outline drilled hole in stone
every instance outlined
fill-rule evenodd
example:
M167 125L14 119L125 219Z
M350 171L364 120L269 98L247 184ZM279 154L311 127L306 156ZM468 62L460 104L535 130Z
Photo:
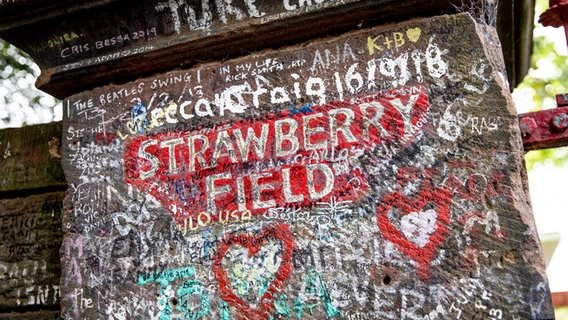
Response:
M497 181L493 181L492 183L494 190L498 190L500 189L499 187L499 183Z
M390 276L388 275L386 275L383 279L383 284L385 285L389 285L391 282L392 281Z

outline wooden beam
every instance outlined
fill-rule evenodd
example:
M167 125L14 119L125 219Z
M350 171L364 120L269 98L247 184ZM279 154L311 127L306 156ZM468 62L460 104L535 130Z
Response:
M88 1L72 6L67 13L61 6L69 1L61 0L54 4L35 5L32 17L21 8L32 8L35 1L30 0L2 5L7 13L0 14L0 36L29 53L43 71L36 85L41 89L59 98L102 85L123 83L164 70L192 66L205 61L235 57L273 47L282 47L318 37L333 35L365 27L411 19L471 10L473 14L483 15L468 7L464 7L461 0L442 1L430 0L328 0L324 2L268 0L247 5L241 0L236 0L228 7L219 8L211 1L164 1L146 0L138 1L135 6L128 2L112 0ZM526 71L531 43L532 11L528 10L530 4L522 5L523 10L515 10L521 1L503 0L497 21L501 32L510 80L514 86ZM469 6L473 7L484 1L476 0Z
M62 122L18 128L5 129L0 131L0 194L7 193L14 193L21 194L27 190L31 190L57 188L61 190L67 186L60 162L60 150L62 130Z

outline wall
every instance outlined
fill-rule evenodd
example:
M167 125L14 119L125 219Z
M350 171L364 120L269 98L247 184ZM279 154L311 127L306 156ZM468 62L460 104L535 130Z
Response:
M101 87L69 97L64 104L62 162L69 184L69 196L64 204L61 290L63 313L65 319L189 318L194 319L344 318L349 319L442 319L450 318L545 319L553 317L548 285L527 194L522 145L495 29L475 23L469 15L461 14L360 29L341 35L274 51L270 50L231 60L208 62L190 69L171 71L121 85Z
M62 241L61 220L64 194L67 186L60 163L60 149L61 122L15 129L5 129L0 131L0 205L0 319L60 319L60 286L61 264L59 258L59 251Z

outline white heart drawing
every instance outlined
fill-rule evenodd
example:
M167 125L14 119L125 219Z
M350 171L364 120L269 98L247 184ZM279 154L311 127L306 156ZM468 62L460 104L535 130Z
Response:
M257 309L260 296L262 296L268 285L273 279L281 263L281 257L282 247L281 243L271 241L263 244L259 252L249 257L248 249L234 245L228 252L225 258L228 265L228 272L234 292L251 306Z
M431 235L436 229L436 222L438 214L435 210L431 209L426 211L412 212L403 216L401 220L401 229L406 238L413 243L422 248L428 243Z

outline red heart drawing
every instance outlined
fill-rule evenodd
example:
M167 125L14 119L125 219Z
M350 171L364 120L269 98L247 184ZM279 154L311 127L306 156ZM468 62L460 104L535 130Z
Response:
M245 234L226 234L217 251L212 268L216 279L219 285L219 292L223 300L236 308L241 314L236 317L250 320L263 319L268 319L270 313L274 308L274 301L283 290L286 285L286 280L292 272L292 253L294 245L293 240L293 236L287 224L280 223L263 227L255 237ZM251 257L258 253L266 240L271 238L281 240L283 245L282 261L275 275L275 277L261 297L258 309L253 308L245 301L235 294L231 284L231 280L222 265L222 261L227 251L234 245L238 245L248 250L248 256Z
M386 239L396 244L399 250L414 260L418 263L417 272L419 277L426 282L430 277L430 271L429 267L432 259L449 233L447 226L450 222L450 212L449 205L452 196L450 190L443 188L434 189L431 183L423 183L420 193L414 198L409 198L398 191L383 197L376 210L377 224ZM389 218L389 212L394 209L399 211L401 222L400 228L395 227ZM428 205L433 205L432 209L422 210ZM422 237L417 239L412 237Z

